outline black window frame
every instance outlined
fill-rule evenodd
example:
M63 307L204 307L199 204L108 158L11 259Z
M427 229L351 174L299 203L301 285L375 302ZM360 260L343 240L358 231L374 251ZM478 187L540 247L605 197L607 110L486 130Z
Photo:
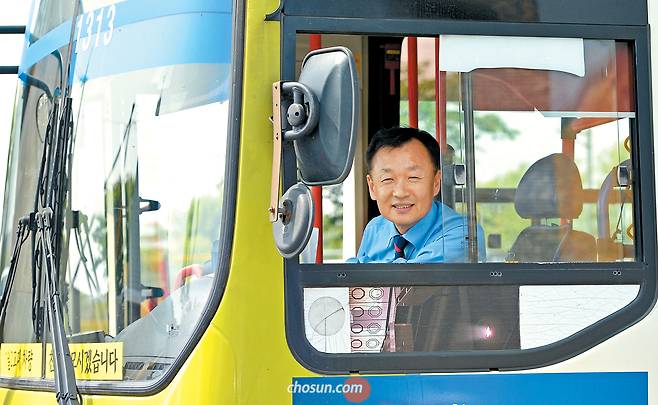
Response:
M286 15L284 7L278 15L282 25L281 38L281 80L295 80L295 58L297 35L310 33L359 35L432 36L443 34L577 38L628 41L634 53L635 73L636 116L631 122L630 135L634 149L631 157L635 175L633 181L634 214L636 261L611 263L485 263L380 265L366 264L300 264L297 258L285 260L286 333L288 344L297 361L314 372L325 374L476 371L529 369L555 364L584 352L636 323L650 312L656 302L656 213L654 173L649 40L649 30L645 20L635 25L600 25L590 24L411 19L386 16L376 19L367 19L362 16L333 18L304 15ZM390 353L322 353L313 348L306 338L304 326L303 292L305 288L373 286L450 286L505 285L509 286L556 285L640 285L637 298L624 308L567 338L542 347L527 349L474 351ZM286 189L297 182L295 154L291 144L286 143L283 154L283 184Z

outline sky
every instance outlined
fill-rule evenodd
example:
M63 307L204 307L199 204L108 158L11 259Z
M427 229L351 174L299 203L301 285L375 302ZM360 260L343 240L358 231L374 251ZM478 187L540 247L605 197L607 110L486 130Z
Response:
M16 75L0 75L0 189L4 191L4 186L6 170L6 160L9 137L17 80ZM25 0L0 0L0 25L26 25L30 7L30 2ZM23 39L23 35L0 35L0 66L15 66L19 64L22 50ZM2 210L3 199L0 198L0 213Z

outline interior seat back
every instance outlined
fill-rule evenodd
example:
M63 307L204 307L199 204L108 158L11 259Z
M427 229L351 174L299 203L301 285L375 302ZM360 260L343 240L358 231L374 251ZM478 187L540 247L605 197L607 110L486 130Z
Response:
M571 158L561 153L555 153L538 160L528 169L519 182L515 195L515 209L520 217L531 220L531 225L520 233L509 252L508 261L523 262L569 262L596 261L596 243L593 235L572 229L572 221L581 215L583 204L583 192L582 181L577 166ZM565 218L568 222L562 225L542 224L541 219Z

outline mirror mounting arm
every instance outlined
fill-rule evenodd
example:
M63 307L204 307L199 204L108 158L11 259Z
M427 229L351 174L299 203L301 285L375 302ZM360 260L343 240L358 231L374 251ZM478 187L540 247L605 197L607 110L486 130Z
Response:
M273 113L272 117L273 129L273 156L272 165L271 192L270 205L268 210L270 222L277 222L279 215L279 208L278 204L281 166L282 150L282 142L281 101L281 92L282 82L274 82L272 88L273 104Z
M319 104L317 98L307 86L298 82L279 81L274 83L272 88L273 106L272 122L273 126L273 158L271 192L269 211L270 222L276 222L279 218L280 209L278 205L281 168L282 141L296 141L310 135L317 126L319 117ZM293 128L284 131L284 118L282 113L285 108L287 125Z

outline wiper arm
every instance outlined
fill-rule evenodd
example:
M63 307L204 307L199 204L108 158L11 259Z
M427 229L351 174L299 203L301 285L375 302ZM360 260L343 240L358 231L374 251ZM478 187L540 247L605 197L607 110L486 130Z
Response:
M96 272L96 264L93 258L93 253L91 250L91 242L89 238L89 226L87 216L79 211L72 211L72 224L71 228L73 229L75 241L79 257L78 261L70 281L73 284L77 278L81 266L84 269L88 287L91 294L96 293L100 293L100 284ZM88 259L85 253L86 248L88 249L91 262L91 270L87 264ZM84 230L85 236L83 239L82 232Z
M46 284L47 310L53 347L56 391L56 397L59 404L74 405L81 404L80 395L77 389L75 374L64 325L62 306L57 285L57 276L55 257L52 245L52 224L53 212L51 208L47 207L43 211L20 218L17 230L17 237L10 263L10 267L2 298L0 304L0 331L4 331L4 323L10 295L17 268L22 246L29 237L31 231L36 233L35 253L37 257L36 264L40 271L45 270L46 278ZM45 265L45 269L41 266Z
M56 398L60 404L79 404L78 398L79 394L77 388L74 369L69 349L65 330L61 303L57 283L58 277L56 273L55 256L51 242L53 227L52 228L53 210L48 206L41 212L36 214L36 250L41 253L41 260L38 264L45 265L46 277L47 282L46 286L48 306L48 316L53 347L56 391Z
M70 180L67 173L69 156L71 152L72 113L71 84L71 63L75 31L81 2L76 1L73 16L66 61L64 66L60 90L55 88L52 114L50 118L44 143L35 199L34 213L19 221L17 238L4 295L0 301L0 321L4 322L9 297L22 246L33 230L32 272L33 280L33 320L35 324L35 335L45 343L44 325L38 326L41 288L40 283L45 273L46 310L53 347L56 393L57 402L61 405L79 405L82 401L76 385L75 373L69 349L63 318L62 305L58 288L59 280L59 266L58 255L62 250L63 213ZM61 113L58 109L58 100L62 94L63 87L63 107Z
M18 262L23 245L30 235L31 230L30 226L33 222L33 216L27 216L20 219L19 222L16 233L16 239L10 261L10 265L2 296L0 300L0 342L4 341L4 328L10 293L12 289L18 265Z

